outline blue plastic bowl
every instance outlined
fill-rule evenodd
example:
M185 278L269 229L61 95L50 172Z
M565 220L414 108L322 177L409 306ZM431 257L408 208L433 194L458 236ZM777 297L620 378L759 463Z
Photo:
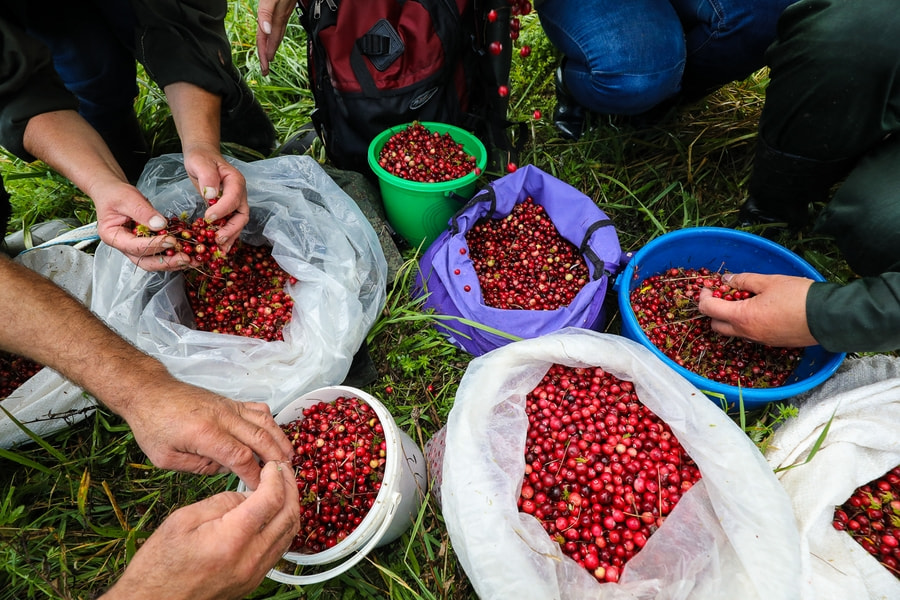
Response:
M754 410L774 401L782 400L810 390L827 380L838 368L845 357L845 353L832 353L818 345L806 348L800 363L784 385L772 388L744 388L720 383L698 375L672 361L649 340L640 327L631 307L630 292L647 278L671 268L708 268L713 271L750 272L804 276L819 282L825 279L810 264L786 248L757 235L726 228L698 227L675 231L658 237L636 252L618 278L615 285L622 322L622 335L644 345L669 366L729 412L734 411L742 401L745 410Z

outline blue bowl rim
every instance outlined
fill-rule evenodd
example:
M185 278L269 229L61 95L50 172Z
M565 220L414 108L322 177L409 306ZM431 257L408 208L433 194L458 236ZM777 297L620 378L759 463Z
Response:
M641 259L673 240L700 235L714 235L748 242L774 253L781 254L797 264L807 277L816 281L825 281L824 277L807 261L787 248L758 235L722 227L692 227L669 232L652 240L633 255L619 276L617 294L620 315L641 338L641 343L666 364L691 382L708 396L724 396L728 398L741 398L745 404L774 402L805 392L828 379L840 366L847 353L823 351L831 355L816 373L804 380L773 388L746 388L720 383L701 376L674 362L651 342L637 322L630 304L630 291L628 283Z

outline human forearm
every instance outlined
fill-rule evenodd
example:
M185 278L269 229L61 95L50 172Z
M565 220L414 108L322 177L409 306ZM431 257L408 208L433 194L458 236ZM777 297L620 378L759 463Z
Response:
M127 182L125 175L100 135L74 110L60 110L40 114L31 118L25 130L24 145L27 151L65 176L88 195L94 197L93 189L116 182Z
M163 236L136 237L131 229L136 222L157 231L166 225L166 220L136 188L131 185L106 144L97 132L77 113L71 110L61 110L39 114L30 119L26 127L24 142L26 150L65 176L90 197L96 206L99 235L104 242L126 254L133 262L148 270L170 270L184 267L190 261L186 255L164 256L164 250L173 246L174 240Z
M183 150L186 154L197 148L212 148L215 152L219 152L221 97L205 90L193 84L184 82L178 82L165 86L165 92L182 145Z
M175 379L158 360L140 351L108 327L75 299L48 280L6 258L0 258L0 348L25 356L57 371L80 386L128 422L139 445L156 466L205 474L227 471L236 472L248 485L255 486L259 475L259 460L290 460L291 446L265 404L234 401Z
M119 414L127 412L129 403L151 383L170 377L162 364L141 352L111 330L76 299L48 280L3 257L0 261L0 321L4 324L0 330L0 348L28 357L61 373Z

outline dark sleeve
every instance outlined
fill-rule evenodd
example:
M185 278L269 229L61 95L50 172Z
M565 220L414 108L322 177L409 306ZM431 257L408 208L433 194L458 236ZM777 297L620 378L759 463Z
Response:
M806 303L808 325L812 334L825 349L837 352L882 352L900 349L900 272L889 272L879 276L859 279L844 285L833 283L814 283L809 290Z
M24 32L0 8L0 144L10 152L27 161L35 160L24 148L23 141L25 128L30 118L42 113L66 109L77 110L77 100L64 86L54 69L48 48Z
M133 0L137 22L136 39L136 56L150 76L160 88L176 82L192 83L212 93L224 95L233 84L231 48L224 25L224 21L228 8L227 0Z

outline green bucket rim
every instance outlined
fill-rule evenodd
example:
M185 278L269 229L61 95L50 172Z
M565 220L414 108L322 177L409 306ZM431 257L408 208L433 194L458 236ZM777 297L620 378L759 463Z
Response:
M386 129L379 134L370 142L367 156L369 165L375 174L386 183L415 192L432 192L451 191L467 185L475 181L484 171L487 164L487 152L486 148L479 138L472 133L459 127L445 123L429 121L419 121L426 129L443 134L448 132L456 142L462 144L465 150L476 157L476 166L480 172L473 171L462 177L452 180L437 182L415 182L390 173L378 164L377 157L382 147L390 137L415 123L409 122ZM470 149L469 144L476 146L474 152Z

